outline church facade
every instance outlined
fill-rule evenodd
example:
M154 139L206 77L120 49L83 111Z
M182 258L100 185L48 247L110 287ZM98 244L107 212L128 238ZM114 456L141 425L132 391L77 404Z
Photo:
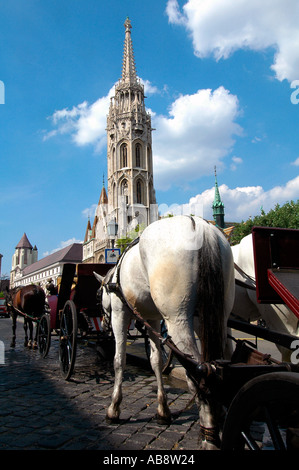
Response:
M115 88L115 95L111 99L109 111L107 118L107 169L108 195L104 185L102 189L92 226L89 219L83 245L83 262L90 263L105 262L105 249L113 246L114 239L109 239L108 228L109 223L114 222L118 227L117 238L127 237L135 229L143 229L151 223L158 219L158 211L155 194L153 176L152 137L151 117L145 108L145 102L144 87L137 76L134 57L131 33L132 26L128 17L124 23L125 35L122 70L121 78Z

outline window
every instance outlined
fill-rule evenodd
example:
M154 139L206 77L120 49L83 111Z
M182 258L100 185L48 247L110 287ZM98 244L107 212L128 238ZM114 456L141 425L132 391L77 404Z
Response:
M128 163L127 158L127 146L126 144L122 144L120 150L121 163L121 167L125 167L129 166L126 164Z
M136 163L136 167L141 167L141 146L138 142L138 144L136 144L135 151Z
M136 195L137 203L141 204L142 202L142 184L140 180L138 180L136 186Z

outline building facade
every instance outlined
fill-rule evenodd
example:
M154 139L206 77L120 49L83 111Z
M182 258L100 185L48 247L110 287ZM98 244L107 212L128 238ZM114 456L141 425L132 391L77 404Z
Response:
M37 259L38 255L37 248L32 246L28 239L27 235L24 232L24 234L20 241L17 245L12 260L12 269L10 275L10 288L32 284L37 284L46 289L47 284L51 281L56 286L62 273L64 264L69 263L77 264L82 262L82 244L78 243L72 244L45 257L40 260Z
M110 243L107 228L109 222L115 221L118 227L117 237L121 238L126 236L137 227L142 229L159 218L155 194L153 176L152 139L151 117L145 108L144 87L137 76L134 57L131 33L132 26L128 17L124 23L125 31L125 37L122 70L122 76L115 88L115 95L111 99L107 122L107 157L108 195L103 185L93 224L88 221L83 247L83 262L104 262L105 248L109 247Z

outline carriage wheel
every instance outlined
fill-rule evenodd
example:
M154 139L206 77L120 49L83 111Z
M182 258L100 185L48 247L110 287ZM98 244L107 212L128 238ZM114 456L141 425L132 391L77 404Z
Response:
M76 308L73 302L69 300L65 305L62 314L60 328L60 336L59 357L61 373L65 380L69 380L73 372L75 362L76 358L77 338L77 313Z
M161 344L160 346L162 358L162 373L167 374L170 372L172 365L173 355L173 351L166 345ZM151 350L149 337L146 331L145 338L145 349L148 360L150 363L150 354ZM162 320L161 323L161 335L166 338L167 336L167 329L164 320Z
M50 317L48 314L44 314L41 318L38 325L38 345L39 351L42 357L45 358L48 354L51 342L51 330Z
M228 411L223 431L222 446L222 450L289 450L287 439L290 428L299 429L299 374L286 372L274 372L257 377L251 380L242 387L233 400Z

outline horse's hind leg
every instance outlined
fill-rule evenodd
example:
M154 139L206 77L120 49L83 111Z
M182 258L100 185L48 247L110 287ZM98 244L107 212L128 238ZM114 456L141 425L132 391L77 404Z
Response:
M38 326L36 323L35 330L35 334L33 342L33 349L37 349L38 345L37 341L38 331ZM33 327L34 329L34 324Z
M17 316L15 312L14 311L11 313L12 321L12 338L10 346L13 347L15 347L16 343L16 318Z
M117 311L112 313L112 324L115 340L114 370L115 374L114 386L111 403L107 411L107 420L114 421L118 421L120 414L120 405L122 401L122 386L123 374L126 363L126 352L127 330L131 315L125 310Z
M24 318L24 327L23 325L25 334L24 346L27 347L31 347L31 345L28 340L28 332L27 334L28 328L28 323L27 318Z
M33 338L33 333L34 325L32 320L30 319L28 319L29 331L30 337L29 335L28 347L34 349L38 348L37 347L37 339L36 341L37 335L37 329L36 331L36 335L34 339Z
M165 392L163 384L162 371L162 359L160 347L160 341L155 334L153 334L149 331L151 350L150 360L152 369L155 374L157 382L157 396L158 400L157 419L160 424L169 424L171 420L171 414L168 407L167 402L167 396ZM149 321L149 323L155 331L160 331L160 320L155 321Z

